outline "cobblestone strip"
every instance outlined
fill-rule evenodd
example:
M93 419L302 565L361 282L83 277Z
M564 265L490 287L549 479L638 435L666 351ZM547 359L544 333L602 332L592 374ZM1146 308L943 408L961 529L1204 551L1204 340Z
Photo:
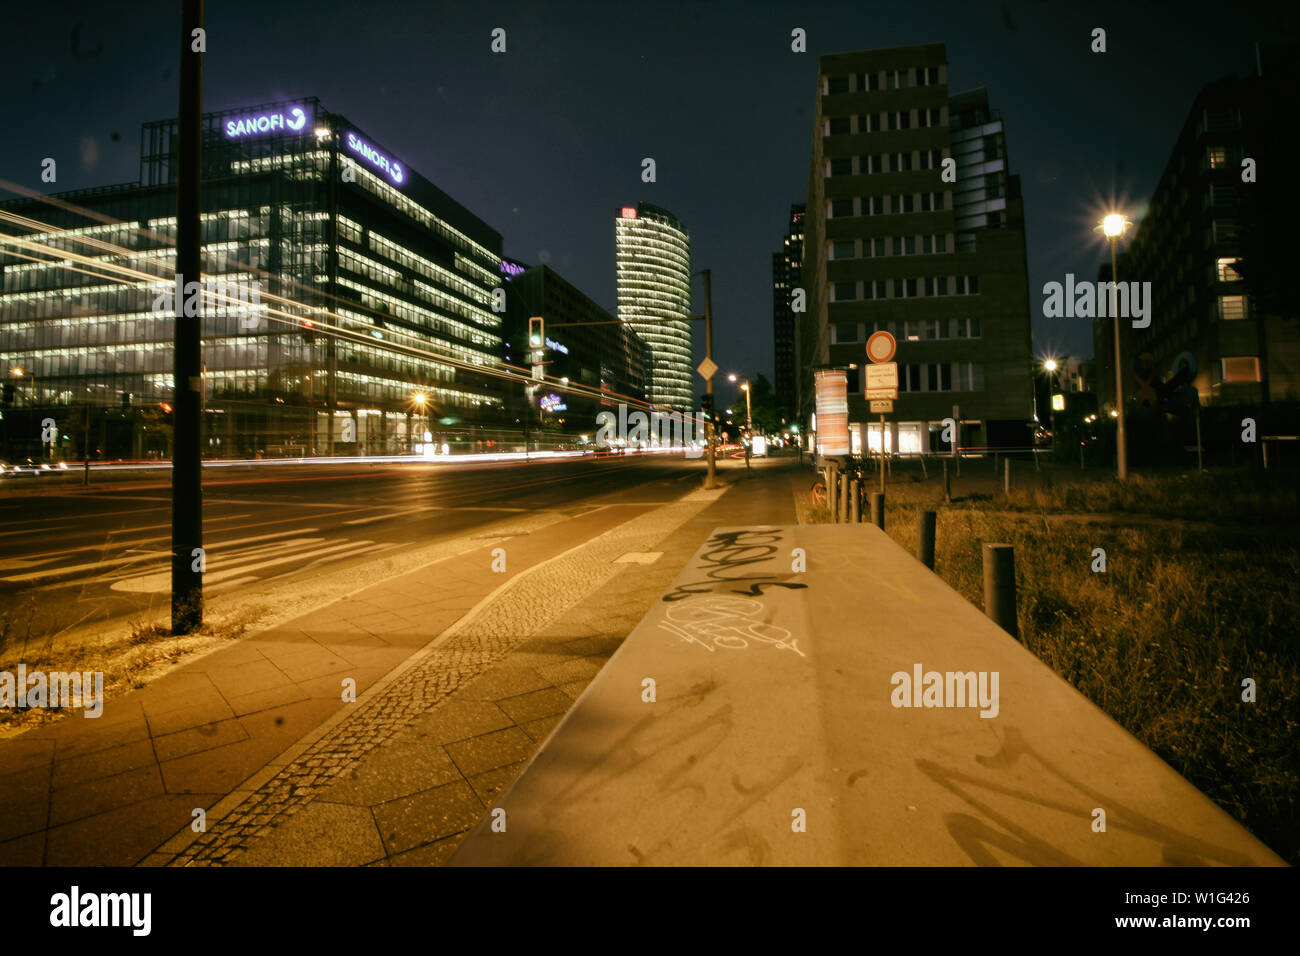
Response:
M375 748L381 746L525 641L557 620L570 606L598 589L600 584L627 566L611 563L629 551L647 550L717 498L723 491L697 492L627 522L525 572L415 655L393 681L366 694L343 720L202 834L168 865L233 865L254 839L288 819Z

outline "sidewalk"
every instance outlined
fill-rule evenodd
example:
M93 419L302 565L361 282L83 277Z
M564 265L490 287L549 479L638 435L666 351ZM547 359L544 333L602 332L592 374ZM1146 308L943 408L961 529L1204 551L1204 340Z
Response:
M726 493L695 493L675 503L636 502L605 505L534 534L490 541L485 546L365 589L276 629L249 637L180 668L142 690L108 701L99 720L74 716L0 744L0 865L271 864L275 865L440 864L522 765L707 534L717 524L793 521L788 469L770 462L745 481L743 466L722 471L734 483ZM506 549L507 572L492 572L495 547ZM346 679L355 681L356 703L342 701ZM206 812L206 833L190 829L199 809ZM549 621L539 609L549 604L555 609Z

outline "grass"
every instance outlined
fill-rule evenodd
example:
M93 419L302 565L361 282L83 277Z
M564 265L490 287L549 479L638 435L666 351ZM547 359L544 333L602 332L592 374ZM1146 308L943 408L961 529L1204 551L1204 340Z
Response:
M99 672L103 674L104 699L108 700L132 690L144 687L182 659L242 637L257 612L252 612L209 623L193 634L173 637L168 626L155 616L133 618L125 630L112 636L70 646L46 639L37 648L20 639L31 616L21 604L15 611L0 618L0 671L14 671L21 661L29 670ZM38 707L27 709L0 708L0 738L12 736L65 716L67 708Z
M1043 487L1011 496L975 496L943 506L933 485L890 485L885 530L911 552L920 510L937 510L936 571L958 592L982 609L982 542L997 541L1014 545L1018 583L1018 623L1025 646L1294 866L1300 861L1300 652L1295 618L1300 605L1300 556L1294 484L1244 472L1234 475L1132 477L1125 486L1113 481ZM1106 550L1106 573L1091 571L1093 548ZM1231 533L1188 523L1211 520L1238 525ZM1256 681L1256 702L1242 702L1242 680ZM824 507L809 518L827 520ZM1067 512L1077 520L1049 520Z

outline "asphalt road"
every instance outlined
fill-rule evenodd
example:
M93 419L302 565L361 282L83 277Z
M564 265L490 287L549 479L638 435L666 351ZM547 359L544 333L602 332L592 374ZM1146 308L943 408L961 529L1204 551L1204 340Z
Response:
M328 566L330 571L468 533L510 515L546 509L574 513L602 503L670 501L691 490L704 473L704 462L677 456L643 456L493 463L316 464L211 468L204 471L205 596L246 585L279 582ZM70 480L22 479L0 490L0 628L8 627L10 640L40 638L77 625L129 617L145 609L167 607L170 584L170 488L166 474L83 487Z

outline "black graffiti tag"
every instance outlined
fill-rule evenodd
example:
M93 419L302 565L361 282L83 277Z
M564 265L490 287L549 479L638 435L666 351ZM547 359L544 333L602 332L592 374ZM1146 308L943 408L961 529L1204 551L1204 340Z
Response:
M716 533L708 540L700 559L704 578L678 585L663 597L663 601L671 602L724 588L749 596L761 596L764 588L779 587L790 589L807 588L806 584L783 580L772 574L745 573L754 565L768 560L777 553L782 538L779 532L771 530L741 530ZM747 587L730 587L747 582Z

